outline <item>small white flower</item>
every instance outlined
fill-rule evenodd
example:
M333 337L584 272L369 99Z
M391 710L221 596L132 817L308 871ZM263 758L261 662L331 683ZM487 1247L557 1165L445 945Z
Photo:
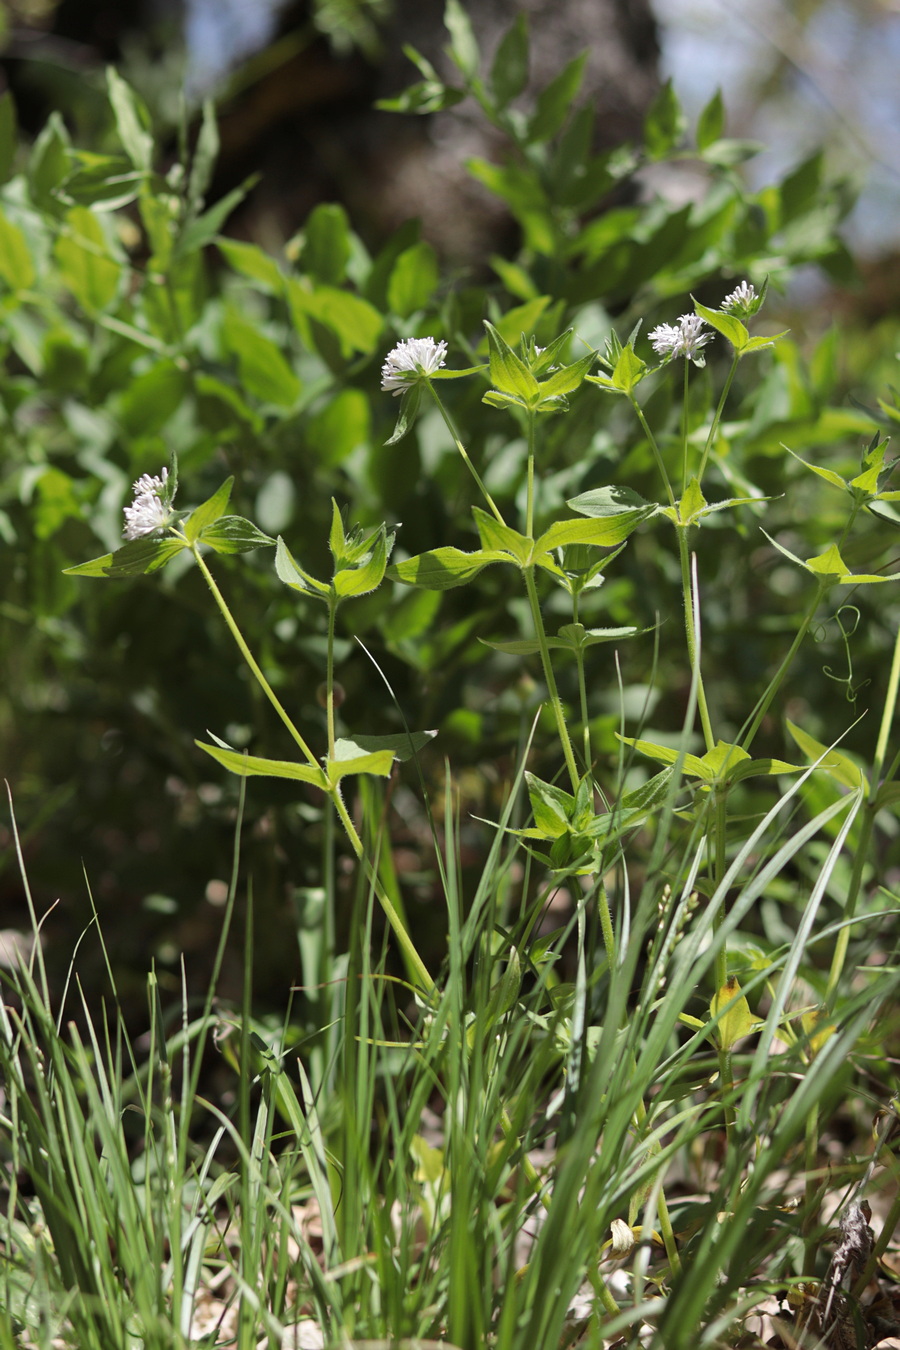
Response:
M433 337L404 339L389 352L382 368L382 390L396 396L403 393L417 377L433 375L444 364L448 344L444 341L436 342Z
M661 324L649 334L649 339L656 353L664 358L682 356L696 360L701 348L712 339L713 333L704 333L705 320L694 314L687 314L680 317L677 325Z
M146 473L133 483L134 499L131 505L124 508L125 523L124 536L129 541L135 540L164 527L172 516L167 487L168 470L163 467L160 477L152 477Z
M721 309L726 312L737 312L744 315L748 315L754 311L754 303L757 299L757 294L753 285L744 280L722 302Z

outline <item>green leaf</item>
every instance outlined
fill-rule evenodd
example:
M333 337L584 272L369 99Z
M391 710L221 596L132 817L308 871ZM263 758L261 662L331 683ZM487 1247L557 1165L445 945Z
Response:
M569 793L540 779L529 771L525 771L525 778L536 828L543 838L554 839L562 837L569 830L569 823L575 811L575 798Z
M370 774L385 777L390 775L395 757L392 750L384 750L373 753L360 753L360 747L351 741L344 739L335 743L335 758L326 762L326 772L329 783L334 787L346 776L361 774Z
M483 550L504 550L510 553L518 563L524 566L531 560L534 544L533 539L523 535L478 507L473 507L473 514Z
M825 771L840 784L852 790L862 789L867 795L869 788L868 782L862 771L853 760L833 747L828 747L814 738L797 725L786 718L787 730L802 751L813 761L821 760L817 768Z
M629 394L649 372L650 368L634 351L630 341L618 355L612 375L586 376L587 380L606 390Z
M315 207L309 216L303 232L304 241L298 260L299 268L313 277L316 282L328 285L338 286L344 281L352 247L347 213L340 204L322 203Z
M215 106L212 100L207 99L203 101L200 127L192 158L187 195L189 208L196 215L201 209L206 192L211 182L220 147L220 143L216 118Z
M588 52L583 51L569 62L558 75L553 78L537 97L534 113L529 120L527 128L527 141L531 143L548 141L561 129L581 88Z
M385 530L383 525L378 531L370 557L360 566L338 570L333 579L334 593L341 599L364 595L374 591L383 580L387 563L388 550Z
M260 531L253 523L241 516L223 516L204 528L200 541L220 554L238 554L250 551L258 547L276 545L276 540Z
M485 321L489 344L490 374L493 387L502 393L520 398L529 403L537 399L539 395L539 384L527 365L518 357L495 327L489 322Z
M281 537L277 541L275 565L276 574L283 583L295 590L323 599L329 599L331 592L331 586L318 580L298 565Z
M591 351L576 362L561 369L551 374L549 378L541 382L540 387L542 399L567 395L575 390L580 386L596 358L596 353Z
M430 244L421 240L404 251L399 255L392 271L388 287L388 304L393 313L404 318L426 307L434 297L439 283L439 271L436 255Z
M453 547L442 547L405 560L390 567L387 574L391 579L433 590L445 590L466 584L488 565L495 562L510 563L511 559L507 552L479 550L470 554Z
M247 391L263 402L285 408L294 407L302 389L301 382L278 346L260 331L258 325L247 319L232 305L227 308L222 320L221 335L225 348L237 357L241 381Z
M502 111L508 104L522 93L527 83L529 70L529 40L527 19L524 13L519 13L497 47L489 78L489 82L496 107Z
M721 138L724 127L724 104L721 89L717 89L701 112L698 121L696 139L698 149L702 151L706 150Z
M224 196L205 212L189 222L176 240L172 253L173 259L182 259L201 250L216 240L225 222L255 184L259 175L252 175L239 186Z
M294 321L302 331L302 320L307 317L316 320L338 337L343 357L349 358L353 352L372 353L383 329L383 317L369 302L347 291L328 286L320 286L312 291L296 277L287 280L287 295Z
M644 139L647 155L652 160L662 160L678 147L684 134L686 123L685 115L670 78L662 87L651 105L644 122Z
M63 209L58 193L71 172L70 145L69 134L58 112L53 112L36 139L29 159L27 173L31 200L35 206L50 213L57 214Z
M610 548L626 539L639 524L651 514L655 508L619 513L615 515L586 520L573 520L558 522L552 526L539 537L534 546L535 556L549 552L554 549L574 544L584 544Z
M87 314L95 314L109 307L117 295L122 268L110 255L110 247L100 219L86 207L72 207L65 215L65 231L57 240L54 251L61 279Z
M733 315L707 307L694 300L695 313L702 318L727 339L737 353L743 352L748 346L750 339L748 330L742 322Z
M284 285L284 276L277 264L271 257L256 245L222 237L217 237L214 242L233 270L242 276L256 283L258 289L270 294L281 295Z
M402 394L399 412L393 432L384 445L391 445L397 443L408 433L415 421L422 395L422 383L417 381L413 384Z
M477 76L480 57L479 48L470 19L458 0L447 0L444 15L444 23L450 35L450 55L461 72L471 80Z
M350 388L342 390L328 400L324 407L307 424L305 442L314 452L319 462L324 465L335 466L341 463L357 448L368 445L371 434L371 419L369 402L362 390Z
M6 183L11 176L13 168L17 143L16 128L16 111L11 93L7 90L0 97L0 184ZM2 245L0 245L0 256L2 256Z
M184 532L189 542L193 543L200 537L204 529L219 519L223 515L229 501L235 478L231 475L213 495L193 511L183 525Z
M173 360L156 361L149 369L126 384L122 391L116 410L117 421L128 436L138 438L157 434L187 398L190 388L190 374Z
M153 139L149 130L150 120L146 107L133 90L121 77L114 68L108 67L107 72L108 93L115 120L118 135L124 150L137 169L147 172L151 169L153 156Z
M416 732L410 731L387 735L363 735L355 733L348 740L366 754L390 751L397 761L405 762L426 747L438 734L436 729ZM343 741L337 740L336 748L343 745Z
M179 539L148 536L127 543L118 550L74 567L64 569L64 574L94 577L110 577L116 579L127 576L147 574L160 569L173 557L187 546Z
M688 525L702 514L707 505L697 478L693 476L678 505L678 515L682 525Z
M288 761L275 760L249 755L245 753L195 740L195 744L230 771L242 777L260 776L278 778L309 783L323 790L328 790L329 784L324 771L319 767Z
M636 511L644 511L648 516L658 509L657 505L647 501L631 488L615 485L591 490L567 501L568 507L583 515L596 518L613 516Z
M33 286L36 275L25 234L17 225L10 221L4 213L0 210L0 276L13 291L28 289Z
M710 1005L710 1018L717 1019L715 1033L719 1046L725 1050L731 1050L737 1041L750 1034L764 1024L752 1015L747 1000L741 993L740 985L735 977L731 976L721 988L716 992Z

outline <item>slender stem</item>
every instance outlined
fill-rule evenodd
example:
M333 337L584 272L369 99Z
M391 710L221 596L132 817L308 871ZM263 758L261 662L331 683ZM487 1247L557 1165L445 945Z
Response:
M673 1276L681 1272L681 1263L665 1196L664 1186L660 1186L657 1202L657 1216L659 1220L660 1230ZM634 1118L639 1128L643 1127L647 1118L647 1111L642 1099L639 1099Z
M371 863L365 856L361 839L342 799L338 785L326 790L334 805L357 859L364 864L370 881L384 913L399 942L410 969L424 990L430 993L434 988L434 982L417 951L401 919L386 893ZM318 762L278 700L249 649L197 547L192 545L192 551L222 614L242 654L258 682L310 764L319 768ZM329 759L333 759L333 742L329 742ZM333 608L330 612L330 627L333 622ZM329 736L334 736L332 723Z
M670 506L675 507L676 501L660 450L653 434L647 422L642 409L634 393L630 392L628 396L634 410L649 442L662 478L669 501Z
M828 580L819 581L815 596L789 650L763 696L758 701L748 729L745 734L742 730L740 742L743 749L748 750L753 741L766 714L791 665L798 650L808 631L822 598L830 584Z
M851 921L854 917L862 883L863 874L869 860L869 850L877 807L870 800L863 809L860 833L854 848L853 866L844 911L844 923L837 935L825 995L825 1006L830 1008L842 974L848 948L851 929Z
M686 492L688 477L688 426L689 412L688 405L690 360L685 358L683 362L683 375L682 410L682 493Z
M697 475L698 482L702 482L702 480L715 439L728 394L735 375L740 358L739 354L735 351L732 361L707 438Z
M326 717L327 725L328 763L335 759L335 715L334 692L334 644L336 616L339 600L332 592L328 599L328 620L326 662Z
M534 508L534 470L535 448L535 414L530 412L527 419L527 484L525 533L528 538L533 538Z
M472 462L461 440L451 417L440 398L432 382L428 381L428 386L457 449L473 477L486 503L498 522L505 524L502 516L494 501Z
M687 527L676 523L681 570L687 644L691 671L697 670L698 708L707 752L713 749L715 741L701 672L699 668L697 634L694 613L694 591L691 575L691 566L687 541Z
M424 991L430 994L435 988L435 984L410 937L401 919L388 896L371 861L366 857L362 842L338 788L334 788L330 795L349 841L357 858L364 866L370 883L385 915L402 949L408 965Z
M617 956L614 931L606 888L598 868L598 905L601 928L609 967L611 972L615 969L617 962Z
M815 1174L818 1148L818 1106L814 1104L807 1116L805 1128L805 1184L805 1199L803 1225L804 1249L803 1274L812 1276L815 1272L818 1250L818 1241L815 1234L817 1225L818 1211L816 1200L818 1185Z
M252 654L196 544L189 545L200 569L206 580L218 607L244 658L262 690L305 757L310 766L321 768L318 761L283 707Z
M869 800L873 803L880 788L880 779L886 755L890 728L895 711L900 680L900 630L898 630L894 650L892 664L873 763Z
M580 779L550 657L534 576L534 566L527 566L522 569L524 577L536 635L539 645L543 671L558 732L570 777L573 792L577 791Z
M714 809L715 850L714 871L716 889L725 874L727 861L726 850L727 797L725 789L716 789ZM723 945L717 953L715 959L715 978L717 991L724 987L728 979L728 971L727 948ZM726 907L723 899L714 918L714 932L718 932L724 922L726 915Z

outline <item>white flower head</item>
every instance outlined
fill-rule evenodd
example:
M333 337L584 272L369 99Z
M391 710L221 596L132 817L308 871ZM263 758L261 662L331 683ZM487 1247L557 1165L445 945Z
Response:
M124 508L125 523L124 536L129 541L138 539L166 526L172 515L170 493L167 485L168 469L162 468L159 478L144 474L133 485L134 499L130 506Z
M687 314L680 317L676 325L664 324L660 325L649 334L649 339L657 355L667 359L682 356L703 363L703 359L700 355L701 348L712 339L713 334L703 331L707 322L695 314Z
M448 344L444 341L436 342L433 337L404 339L388 353L382 368L382 390L396 396L402 393L419 378L431 376L444 365Z
M754 285L744 280L722 302L721 309L726 312L734 314L739 317L749 317L756 313L761 303L762 298L758 297Z

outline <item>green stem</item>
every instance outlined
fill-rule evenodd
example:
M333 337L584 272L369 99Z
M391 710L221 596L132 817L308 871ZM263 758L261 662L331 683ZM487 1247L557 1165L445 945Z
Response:
M711 751L715 745L715 739L712 728L702 675L699 668L697 640L694 612L694 595L691 577L690 560L687 541L687 527L676 523L681 570L687 644L691 671L697 673L698 708L700 716L706 750Z
M844 967L853 920L862 885L862 878L869 859L869 850L877 807L869 800L863 810L859 837L854 849L853 865L844 912L844 923L837 935L824 1000L827 1008L831 1007Z
M534 566L527 566L522 569L524 577L536 635L539 645L543 671L558 732L571 782L573 793L577 791L580 779L550 657L534 576Z
M431 393L454 442L456 448L473 477L489 508L499 523L506 524L501 514L470 458L461 440L451 417L441 400L432 381L427 381L428 387Z
M335 717L334 694L334 645L336 616L338 605L338 598L332 593L328 599L328 620L326 662L326 708L328 759L329 764L335 757Z
M528 416L527 421L527 484L525 533L528 538L533 538L534 508L534 471L535 449L535 415L532 411Z
M681 1272L681 1263L665 1196L664 1186L660 1186L657 1202L657 1215L664 1244L671 1271L674 1276ZM639 1099L638 1105L635 1111L635 1119L640 1131L646 1123L647 1113L643 1100Z
M796 654L809 629L822 598L829 587L829 581L825 580L818 583L815 596L789 650L765 693L758 702L746 733L742 732L740 742L743 749L748 750L753 741L766 714L791 665Z
M732 361L707 438L697 475L698 483L702 481L718 429L725 404L740 358L739 354L735 351Z
M714 821L715 840L714 871L716 889L725 874L727 861L726 844L727 799L725 790L716 789L715 794ZM723 989L728 979L728 968L727 949L724 945L716 952L714 974L717 991ZM714 932L718 933L724 922L726 915L726 907L723 899L714 918Z
M381 882L374 866L365 854L362 842L338 788L334 788L329 794L358 861L364 866L369 881L385 915L401 947L409 969L415 976L422 989L427 993L434 992L435 984Z
M614 932L608 898L602 875L598 868L598 905L602 935L609 965L610 973L617 967L617 957Z
M818 1185L815 1173L818 1149L818 1107L814 1104L807 1117L805 1131L805 1197L803 1227L804 1249L803 1274L809 1276L814 1275L817 1261L818 1243L816 1232L818 1215L816 1201Z
M218 607L243 656L259 685L306 759L309 765L316 768L321 767L318 761L280 702L252 654L196 544L192 543L189 547L210 589Z
M651 447L668 496L670 506L675 507L676 501L660 450L639 403L633 392L629 392L628 396L637 417Z
M430 993L434 988L434 982L417 951L401 919L386 893L371 863L365 856L362 842L341 796L339 786L324 789L334 805L357 859L365 866L368 877L385 915L398 940L411 972L425 991ZM191 549L221 612L243 656L261 687L311 766L321 767L274 693L246 643L196 545L191 545ZM333 757L333 720L329 732L329 762ZM330 607L330 632L333 637L333 608ZM333 668L329 680L329 691L333 685Z
M683 376L682 409L682 494L686 491L688 478L688 419L689 373L691 362L686 357L683 362L684 369Z

